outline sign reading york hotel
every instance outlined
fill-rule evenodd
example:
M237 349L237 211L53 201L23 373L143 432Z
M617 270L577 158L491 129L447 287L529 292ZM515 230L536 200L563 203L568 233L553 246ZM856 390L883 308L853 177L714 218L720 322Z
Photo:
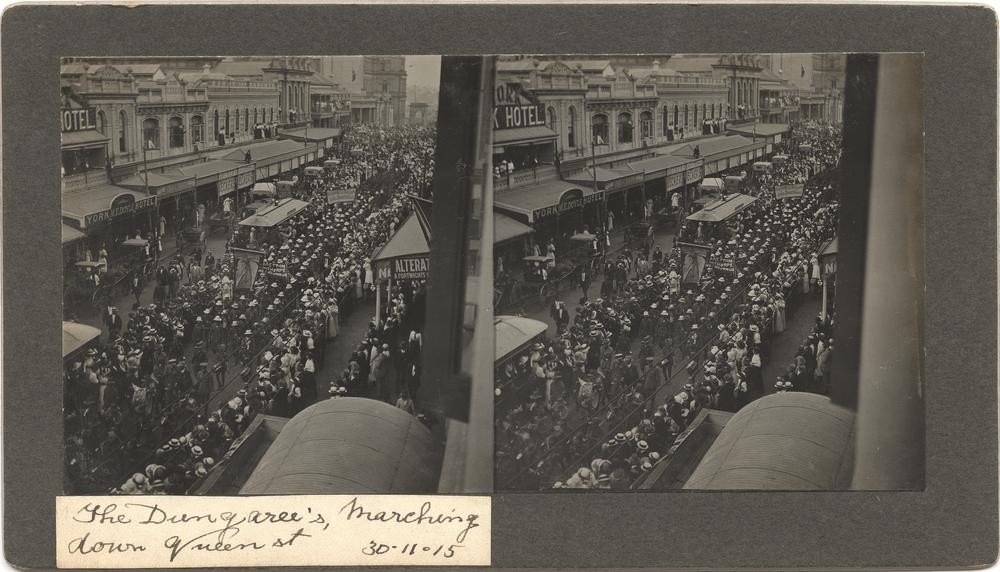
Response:
M495 130L542 126L546 125L546 114L544 105L535 101L531 101L518 84L505 84L497 87L495 92L493 126Z

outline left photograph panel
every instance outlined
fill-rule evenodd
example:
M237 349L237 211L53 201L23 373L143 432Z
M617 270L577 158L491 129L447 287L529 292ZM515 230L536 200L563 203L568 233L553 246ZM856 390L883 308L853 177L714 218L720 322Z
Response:
M442 65L440 56L285 56L277 57L65 57L60 69L61 113L65 494L185 494L189 495L479 492L492 486L468 475L466 445L454 426L493 421L466 414L455 420L419 396L429 394L422 371L435 352L424 336L427 300L432 297L430 268L438 96ZM469 326L471 337L493 333Z

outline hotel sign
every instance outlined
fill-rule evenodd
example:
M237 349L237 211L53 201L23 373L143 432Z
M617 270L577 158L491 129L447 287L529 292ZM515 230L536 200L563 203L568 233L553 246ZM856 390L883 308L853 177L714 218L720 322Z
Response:
M72 132L96 130L97 126L96 117L96 110L93 108L65 108L61 110L61 131L65 133Z
M561 194L560 198L557 204L534 210L532 214L533 220L535 220L556 214L562 214L580 207L600 201L603 197L604 192L600 191L585 195L581 189L569 189Z
M499 130L540 126L546 126L546 107L533 96L529 94L518 84L506 84L495 87L493 126L494 130Z
M112 199L109 209L86 215L84 218L84 226L88 228L95 224L106 223L124 217L131 215L151 207L155 206L157 197L153 196L136 200L134 196L130 194L120 194Z

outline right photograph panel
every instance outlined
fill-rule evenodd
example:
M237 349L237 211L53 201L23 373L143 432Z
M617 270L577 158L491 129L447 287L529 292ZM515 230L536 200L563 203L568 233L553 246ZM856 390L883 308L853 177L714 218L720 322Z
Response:
M924 488L922 360L923 219L922 58L919 54L821 54L514 55L497 57L493 125L495 361L495 488L498 492L574 490L914 490Z

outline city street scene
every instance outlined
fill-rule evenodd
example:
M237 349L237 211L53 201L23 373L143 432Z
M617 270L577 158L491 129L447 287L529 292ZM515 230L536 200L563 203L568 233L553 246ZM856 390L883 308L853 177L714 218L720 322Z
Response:
M637 56L500 56L494 101L495 314L495 484L497 491L712 489L849 489L855 408L831 383L831 368L837 357L837 280L844 116L845 58L843 54L658 54Z
M322 57L265 57L67 58L61 66L64 317L63 321L65 482L66 494L265 494L438 491L443 459L450 448L448 422L421 403L432 189L441 58L426 56L326 56Z

